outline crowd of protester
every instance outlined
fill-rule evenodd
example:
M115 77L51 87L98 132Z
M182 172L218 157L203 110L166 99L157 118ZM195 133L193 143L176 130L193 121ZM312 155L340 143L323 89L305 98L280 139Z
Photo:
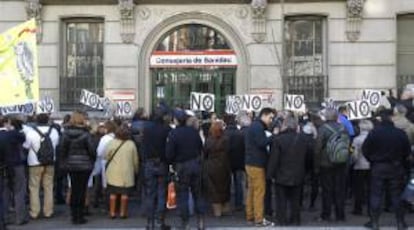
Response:
M22 225L39 218L53 218L56 204L66 203L70 207L72 223L77 225L86 223L91 206L107 208L108 218L128 218L128 205L130 196L135 195L147 219L146 229L170 229L166 222L169 182L174 182L177 201L177 212L181 220L180 229L190 229L190 218L194 212L198 229L205 229L205 216L210 212L217 218L237 212L244 211L247 222L255 227L301 225L301 207L320 211L317 221L326 222L331 221L342 222L347 221L345 207L346 199L353 198L353 215L365 215L369 217L368 228L379 229L379 217L384 208L394 211L398 230L407 229L404 214L412 208L401 196L410 175L413 157L410 147L414 145L413 100L399 100L390 98L391 108L378 108L372 119L349 122L347 108L343 106L338 109L326 109L323 114L317 113L297 114L287 111L278 112L270 108L264 108L258 114L243 112L236 116L224 115L221 120L214 114L197 114L181 108L172 109L161 103L148 116L142 108L138 110L131 121L112 119L98 122L89 118L87 112L77 111L64 117L62 124L55 124L46 113L28 117L16 116L0 116L0 229L4 230L8 224ZM320 209L316 203L319 193L321 197Z

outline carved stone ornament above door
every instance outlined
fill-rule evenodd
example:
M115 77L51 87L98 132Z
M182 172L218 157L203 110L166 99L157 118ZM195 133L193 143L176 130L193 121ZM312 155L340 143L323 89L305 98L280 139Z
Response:
M347 18L346 35L348 40L352 42L359 40L360 36L360 31L362 23L365 0L347 0Z
M118 0L118 5L120 16L120 34L121 38L124 43L133 43L135 38L135 5L133 1L134 0Z
M35 18L37 30L36 36L37 40L37 43L40 43L42 39L42 19L41 14L42 10L42 6L39 0L26 0L26 8L25 6L27 18L29 20L33 18Z
M251 4L252 16L252 21L253 25L252 29L253 31L251 33L254 40L259 43L264 42L266 38L266 13L268 4L267 0L252 0Z

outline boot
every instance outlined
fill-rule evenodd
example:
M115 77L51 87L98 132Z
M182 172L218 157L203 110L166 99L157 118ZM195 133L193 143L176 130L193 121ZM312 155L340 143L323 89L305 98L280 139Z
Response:
M128 216L128 196L124 195L121 196L120 214L120 216L121 219L126 219Z
M405 221L404 216L400 215L398 215L396 216L397 224L397 229L400 230L404 230L408 229L408 226Z
M205 223L204 216L200 215L199 217L198 215L197 225L197 229L200 230L205 230Z
M109 215L111 219L117 218L116 217L116 210L117 196L113 194L110 195L109 206Z

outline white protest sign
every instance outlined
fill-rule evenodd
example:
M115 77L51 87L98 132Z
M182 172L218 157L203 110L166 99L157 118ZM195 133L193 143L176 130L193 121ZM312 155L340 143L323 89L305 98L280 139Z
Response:
M31 115L35 113L36 105L33 103L28 103L24 104L18 105L4 107L0 107L0 112L2 115L21 114L27 115Z
M284 98L285 109L288 110L292 111L305 113L306 112L306 108L304 95L296 95L286 94Z
M191 96L190 103L192 112L193 111L197 111L214 112L215 99L215 95L214 94L202 93L198 93L192 92L190 98Z
M358 100L360 101L355 101L346 103L349 113L349 120L354 120L370 118L371 116L371 108L369 102L364 100Z
M110 104L110 100L107 98L106 97L102 98L97 94L91 92L87 90L83 89L81 92L80 101L80 103L95 109L100 110L107 110L104 108L107 108Z
M47 97L47 98L44 99L38 102L36 108L36 113L39 114L49 114L54 113L55 109L54 103L53 99Z
M123 117L128 116L132 116L133 112L133 108L132 103L131 101L117 101L116 104L116 115L119 116Z
M381 104L381 100L382 96L381 95L381 91L377 90L364 90L362 94L362 98L361 99L368 102L370 106L370 107L375 109L379 107Z
M263 105L263 96L261 95L231 95L226 97L226 113L229 114L237 114L241 111L253 111L258 112L262 109Z

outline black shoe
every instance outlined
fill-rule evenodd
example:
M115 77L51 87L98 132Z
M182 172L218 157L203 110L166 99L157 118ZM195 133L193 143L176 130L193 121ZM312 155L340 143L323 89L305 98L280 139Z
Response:
M374 222L372 221L370 221L366 223L365 222L364 227L374 230L379 230L379 223L374 221Z

